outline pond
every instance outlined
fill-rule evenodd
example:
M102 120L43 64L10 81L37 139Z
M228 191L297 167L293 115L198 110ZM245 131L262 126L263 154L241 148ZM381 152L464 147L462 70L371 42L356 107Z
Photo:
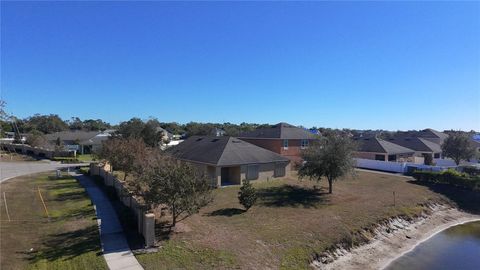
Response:
M464 224L455 226L447 229L435 235L431 238L415 247L412 251L392 262L385 270L400 270L413 269L418 270L437 269L449 269L476 270L480 269L480 222L471 222Z

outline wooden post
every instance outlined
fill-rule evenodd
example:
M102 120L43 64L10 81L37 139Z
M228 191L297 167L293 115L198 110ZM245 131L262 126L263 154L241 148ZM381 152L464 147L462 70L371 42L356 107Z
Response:
M5 205L6 213L9 221L11 221L8 209L8 205L7 204L5 192L3 192L4 201Z
M393 191L393 202L394 208L396 205L396 198L395 191Z
M41 199L44 209L48 219L50 219L49 212L48 214L48 210L45 203L40 190L39 187L37 187L40 199Z

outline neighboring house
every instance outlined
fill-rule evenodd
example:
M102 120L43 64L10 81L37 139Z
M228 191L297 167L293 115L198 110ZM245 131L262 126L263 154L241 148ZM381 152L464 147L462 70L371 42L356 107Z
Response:
M15 132L4 132L4 137L2 138L0 138L0 142L5 143L12 143L14 141L15 137ZM20 133L20 138L21 142L25 142L27 137L27 134L23 133Z
M413 137L422 138L437 144L441 145L444 141L449 135L445 133L437 131L433 129L428 128L420 131L404 131L398 132L392 136L395 137Z
M115 131L116 130L106 130L104 131L99 133L93 137L87 140L81 141L79 143L80 148L79 150L80 154L87 154L96 153L101 150L104 141L108 140Z
M317 139L319 137L308 130L285 123L280 123L268 128L260 128L253 131L240 134L239 138L243 140L274 152L290 159L294 163L301 162L301 150L307 148L313 140Z
M354 140L358 146L357 152L356 150L355 155L358 159L359 158L384 161L396 161L405 162L409 160L414 160L415 150L410 149L375 137L365 138L364 136L359 138L354 138Z
M233 137L199 136L191 136L183 142L178 145L167 150L168 153L179 160L191 163L205 172L213 186L219 186L231 184L241 184L244 179L253 180L267 180L279 177L285 177L289 168L290 160L280 155L252 144Z
M417 132L416 137L423 138L429 141L433 142L437 144L442 145L445 139L448 138L449 135L445 133L441 132L431 129L427 129Z
M158 127L157 130L161 135L162 142L168 142L174 139L174 135L165 129Z
M215 127L212 131L212 135L214 136L221 137L219 136L224 136L226 132L222 129Z
M96 131L85 131L78 130L74 131L63 131L45 135L45 137L51 145L55 145L58 139L59 138L62 143L67 150L76 151L82 154L90 154L93 152L100 150L102 146L102 142L108 139L114 131L112 130L107 130L102 132Z
M431 141L426 138L417 137L413 137L401 135L398 135L391 138L387 139L388 142L392 143L411 149L415 151L415 156L418 156L426 158L429 156L433 159L437 159L442 157L442 152L440 144Z

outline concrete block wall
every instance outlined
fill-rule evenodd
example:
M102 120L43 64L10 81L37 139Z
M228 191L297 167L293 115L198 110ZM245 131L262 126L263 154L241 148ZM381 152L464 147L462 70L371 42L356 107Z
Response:
M137 231L144 237L146 246L149 247L153 246L155 243L155 215L151 213L146 213L146 206L139 203L136 198L131 195L121 181L114 177L112 173L105 171L105 169L94 163L90 163L90 174L94 176L98 175L104 179L104 183L105 185L114 187L117 193L118 198L125 206L130 208L134 213L137 223Z

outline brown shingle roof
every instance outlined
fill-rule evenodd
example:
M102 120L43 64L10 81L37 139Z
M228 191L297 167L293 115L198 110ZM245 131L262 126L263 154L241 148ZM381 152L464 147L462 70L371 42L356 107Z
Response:
M249 164L280 162L289 162L289 159L268 150L233 137L196 136L191 136L183 142L178 145L167 150L166 152L179 159L183 160L209 164L216 166L231 166Z

